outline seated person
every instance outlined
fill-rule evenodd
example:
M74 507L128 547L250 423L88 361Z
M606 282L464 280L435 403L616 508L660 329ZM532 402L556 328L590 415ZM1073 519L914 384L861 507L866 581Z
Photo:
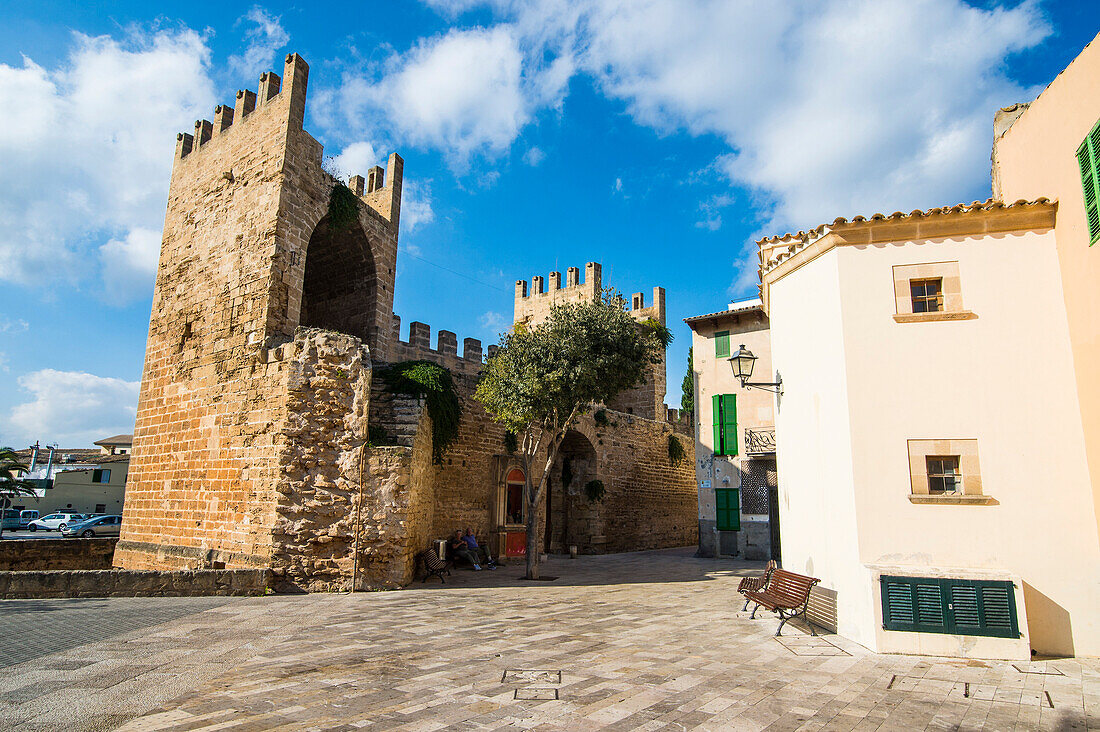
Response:
M467 527L463 539L470 550L472 552L485 562L489 569L496 569L496 564L491 556L487 547L479 545L471 528Z
M471 551L464 538L461 530L456 530L452 538L448 543L448 550L454 557L463 559L471 564L475 571L480 571L481 568L477 554Z

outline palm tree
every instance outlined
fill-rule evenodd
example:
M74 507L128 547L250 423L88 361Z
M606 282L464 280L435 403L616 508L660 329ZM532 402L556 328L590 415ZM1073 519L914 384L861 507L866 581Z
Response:
M0 500L0 506L20 496L31 496L38 500L38 496L31 482L17 477L18 473L27 471L28 467L20 461L18 454L11 447L0 447L0 499L10 499L8 500ZM0 538L2 538L4 510L0 509Z

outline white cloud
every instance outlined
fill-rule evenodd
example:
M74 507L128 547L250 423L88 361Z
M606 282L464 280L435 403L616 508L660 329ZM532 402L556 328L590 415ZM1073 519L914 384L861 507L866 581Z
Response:
M4 441L27 445L37 439L47 442L56 442L68 447L90 446L95 440L112 435L133 432L140 382L98 376L81 372L67 372L45 369L21 376L18 381L20 387L31 393L33 400L15 406L7 420L9 439Z
M545 159L546 155L544 151L537 147L531 147L524 155L523 159L526 164L533 167L536 167Z
M122 304L151 295L158 263L162 236L160 231L142 228L133 228L121 239L111 239L99 248L99 253L104 289L104 298L111 303Z
M483 330L494 335L498 335L512 326L512 321L502 314L494 311L487 311L479 318L479 322Z
M337 134L345 131L355 134L384 127L399 142L443 150L456 168L465 164L473 154L495 156L507 150L531 116L530 104L523 74L523 58L510 25L499 25L489 29L455 30L420 42L404 54L393 55L376 75L347 74L339 91L329 93L341 109L338 119L321 119Z
M107 237L127 242L132 232L161 230L176 133L213 108L214 96L208 72L210 55L203 38L187 29L149 33L132 30L123 40L74 34L74 48L63 64L49 70L24 57L22 66L0 65L0 106L7 112L0 130L0 254L5 262L0 279L39 284L59 279L75 281L88 274L90 249Z
M1037 90L1023 88L1008 77L1004 66L1009 55L1035 46L1051 32L1035 0L1026 0L1010 7L979 8L962 0L832 0L828 2L725 0L486 0L479 4L491 10L522 52L527 114L561 104L570 74L588 74L608 97L622 101L635 122L665 133L718 136L730 150L714 166L733 184L751 189L757 198L763 232L812 226L836 217L955 203L986 191L992 115L999 106L1033 97ZM426 0L429 5L455 17L479 3ZM536 79L552 92L540 96Z
M372 143L365 141L359 141L346 146L340 154L332 158L333 175L346 181L350 176L361 175L365 177L368 170L372 167L379 164L381 157Z
M695 223L695 227L717 232L723 224L722 211L732 205L735 201L734 197L728 194L718 194L709 197L699 203L699 211L702 218Z
M263 7L255 5L245 15L238 19L236 25L245 23L250 26L245 34L246 45L242 53L230 57L229 62L230 68L241 77L256 79L263 72L272 68L275 54L288 43L290 37L281 24L281 16L273 15Z
M24 332L29 329L29 323L23 319L12 319L5 316L0 316L0 333L5 334L12 334Z
M435 216L432 206L431 193L429 182L422 183L414 179L404 178L402 185L402 195L400 221L402 232L406 233L433 221Z
M7 372L10 370L9 366L10 360L6 354L0 351L0 372Z

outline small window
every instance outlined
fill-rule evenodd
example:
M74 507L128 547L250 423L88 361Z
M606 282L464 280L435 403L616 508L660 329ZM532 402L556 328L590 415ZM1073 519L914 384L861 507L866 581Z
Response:
M942 283L942 278L930 278L932 279L910 280L910 287L913 313L940 312L944 310L944 301Z
M1083 189L1085 209L1090 246L1100 239L1100 123L1098 121L1078 149L1077 154Z
M926 458L929 495L940 495L958 493L962 493L962 480L959 468L959 456L930 456Z
M715 342L715 354L717 358L728 358L730 354L730 336L729 331L721 331L714 334Z
M93 472L93 483L110 483L111 470L107 469L95 469Z
M106 508L106 504L96 504L94 512L97 513L104 513Z

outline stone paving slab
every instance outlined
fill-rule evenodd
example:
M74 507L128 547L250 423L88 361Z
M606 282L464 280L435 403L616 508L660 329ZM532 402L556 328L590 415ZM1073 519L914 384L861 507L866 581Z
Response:
M520 582L516 565L493 572L455 571L445 584L430 583L395 592L221 599L222 604L12 666L0 678L0 728L22 730L317 730L735 730L1100 729L1100 661L1062 658L1031 664L875 654L834 634L814 638L791 622L780 639L772 638L777 622L765 613L750 621L734 591L739 577L759 570L754 564L693 558L687 550L549 560L544 573L560 577L555 582ZM112 599L103 610L69 610L77 626L109 617ZM160 598L166 609L186 598Z

